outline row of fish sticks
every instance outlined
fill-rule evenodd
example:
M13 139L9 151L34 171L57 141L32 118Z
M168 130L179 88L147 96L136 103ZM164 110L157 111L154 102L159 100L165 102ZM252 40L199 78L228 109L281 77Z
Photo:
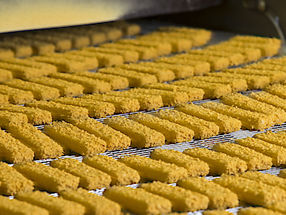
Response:
M13 35L3 36L0 45L0 59L5 59L15 57L28 57L32 55L43 55L56 52L61 52L68 51L72 49L80 49L89 46L93 46L105 42L117 40L123 37L128 36L132 36L140 33L141 29L139 25L131 23L123 22L116 22L118 23L113 23L90 26L73 27L69 28L43 30L39 31L15 33Z

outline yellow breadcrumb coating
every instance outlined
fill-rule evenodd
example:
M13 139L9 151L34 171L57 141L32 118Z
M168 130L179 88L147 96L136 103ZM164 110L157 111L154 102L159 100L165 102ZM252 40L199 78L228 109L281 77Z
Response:
M264 155L264 154L257 152L254 150L237 144L229 143L219 143L214 145L213 150L218 151L216 152L221 152L233 157L237 157L246 162L248 167L248 170L261 170L270 169L272 166L272 158Z
M80 178L72 175L63 171L41 163L33 162L26 162L28 163L14 165L13 167L27 178L34 182L35 186L36 187L41 190L45 190L51 192L59 192L65 190L71 189L75 189L77 188L79 184Z
M268 208L275 211L276 212L275 215L278 215L285 214L286 210L286 208L285 201L278 201L280 202L276 202L270 205L267 205L267 209ZM276 213L281 212L278 214Z
M14 52L11 50L13 49L11 49L7 47L8 48L0 48L0 59L2 60L12 58L16 57L15 56Z
M148 192L141 188L136 189L128 187L115 186L108 189L104 192L104 196L111 200L116 202L120 204L123 208L128 210L131 212L142 215L146 214L150 215L163 214L165 214L172 211L171 210L172 205L170 201L162 197L153 194Z
M285 134L284 132L273 133L272 131L267 131L264 133L259 133L254 135L253 137L257 138L272 144L284 147L284 148L286 147Z
M204 215L233 215L233 213L223 210L206 210L208 211L204 211L203 214Z
M104 123L113 128L117 130L118 130L131 138L131 146L139 148L145 148L164 145L165 143L165 138L163 134L159 132L132 120L126 118L124 117L118 116L116 117L108 118L104 120Z
M124 35L131 36L138 34L141 32L141 26L135 23L130 23L123 21L117 21L119 22L115 22L114 25L115 27L119 27L122 30Z
M271 94L278 96L284 99L286 99L286 86L284 85L278 84L274 84L276 85L272 85L266 88L265 91L266 91Z
M91 167L77 160L69 158L65 158L67 159L62 159L54 160L51 162L51 166L59 169L76 176L80 178L80 181L79 186L89 190L93 190L102 188L107 187L110 185L111 181L111 177L107 174L101 171Z
M175 123L171 122L167 120L161 119L157 117L150 114L144 113L137 113L139 114L134 114L129 116L129 119L133 120L153 129L161 133L165 136L166 141L170 143L185 142L190 141L192 140L194 135L194 131L188 128Z
M1 112L0 110L0 127L6 129L10 127L8 126L15 125L21 125L25 123L28 123L28 119L26 115L21 113L15 113L7 111L2 110Z
M95 155L97 156L89 157L84 157L83 162L92 167L100 170L110 175L112 182L111 180L111 185L127 185L131 184L138 183L140 179L140 177L137 171L129 167L123 163L116 160L110 157L101 155Z
M119 159L120 162L122 162L128 166L138 171L139 174L142 179L151 180L157 180L166 183L174 183L183 178L187 177L188 173L186 169L182 167L176 166L178 165L168 163L158 160L154 160L149 158L136 155L132 155L134 156L126 156Z
M15 43L15 41L11 41L5 40L0 43L0 47L2 48L9 49L13 51L15 55L15 57L27 57L32 55L33 51L31 46L30 45Z
M18 89L17 88L13 88L5 85L0 85L0 93L3 94L7 95L9 98L9 102L15 104L23 104L29 102L31 102L34 98L32 92Z
M14 195L20 192L31 192L34 188L34 183L26 178L12 167L7 164L3 162L0 162L0 193L3 195Z
M36 191L34 192L21 193L17 194L16 199L32 204L45 209L49 211L49 214L71 215L83 215L85 212L85 208L81 205L77 203L72 201L66 200L60 197L56 197L52 196L45 192Z
M205 162L209 165L210 171L209 169L210 175L233 174L236 174L244 172L247 170L247 163L239 158L230 156L223 153L217 152L204 148L191 148L193 149L188 149L183 152L184 153L189 156L197 158Z
M281 213L273 211L273 210L268 209L260 207L250 207L246 208L241 208L238 212L237 214L240 215L257 215L255 214L264 215L282 215Z
M0 93L0 102L1 106L3 104L9 104L9 97L10 96L6 95Z
M200 105L196 105L191 103L191 104L184 105L176 107L176 110L183 112L189 115L194 116L207 121L214 122L219 128L219 132L222 133L229 133L240 130L241 126L241 121L223 114L218 113L212 110L205 108L204 107Z
M63 153L63 148L57 143L50 138L42 132L32 125L28 123L20 125L11 125L7 130L7 132L11 134L14 137L19 140L28 147L32 149L35 155L36 160L37 159L42 159L55 158L59 157L64 154Z
M139 186L147 191L160 196L169 200L172 204L172 209L176 211L195 211L205 209L208 207L209 199L205 196L201 194L187 190L183 188L175 186L173 186L160 182L156 182L155 180L155 182L143 184Z
M78 153L82 155L95 155L95 154L104 152L106 149L106 142L103 140L85 131L78 128L78 127L71 125L73 124L68 123L61 121L63 122L54 122L50 125L44 127L44 133L45 133L57 142L61 144L66 151L72 151Z
M60 192L60 196L67 200L79 203L80 204L85 207L85 213L87 214L91 214L106 215L104 214L120 215L121 213L121 209L120 205L102 196L99 196L93 193L89 193L89 192L83 189L79 188L78 190L71 190Z
M194 177L195 176L205 176L209 173L209 169L208 164L196 158L193 158L178 151L173 150L159 149L155 149L155 150L151 152L151 158L157 160L161 160L168 163L172 163L178 166L183 167L188 170L188 176Z
M0 69L0 83L8 81L12 79L13 79L13 75L11 71L4 69Z
M237 195L229 190L229 189L223 187L213 182L201 177L190 177L192 178L183 179L177 182L178 186L200 193L207 196L209 199L209 204L208 208L213 209L225 209L230 207L231 208L238 206L239 201Z

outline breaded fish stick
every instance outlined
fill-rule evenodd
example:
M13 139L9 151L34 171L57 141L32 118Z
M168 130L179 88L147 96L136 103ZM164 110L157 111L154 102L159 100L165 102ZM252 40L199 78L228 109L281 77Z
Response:
M260 207L250 207L246 208L241 208L238 212L237 214L240 215L257 215L255 214L264 215L281 215L281 213L268 209Z
M176 107L176 110L183 112L189 115L197 117L204 120L214 122L219 128L219 132L222 133L229 133L240 130L241 126L241 121L223 114L218 113L212 110L205 108L204 107L200 105L196 105L191 103L186 105Z
M204 107L210 109L217 112L237 119L241 121L243 127L244 127L251 130L255 129L258 130L263 130L270 127L275 124L274 123L272 117L265 114L250 111L239 108L226 105L219 103L212 102L208 102L201 105Z
M7 161L11 163L19 163L23 162L32 161L34 156L34 152L29 148L26 146L21 142L13 137L8 133L2 130L0 130L0 159L3 160Z
M57 143L51 139L46 135L35 127L28 123L26 124L18 125L14 125L10 126L7 130L12 136L19 140L28 147L32 149L35 155L36 160L37 159L42 159L55 158L59 157L64 154L63 153L63 148Z
M281 146L285 148L286 148L286 144L285 137L286 135L282 132L274 133L270 131L265 132L267 133L259 133L255 135L254 136L254 137L267 142L275 145Z
M45 190L51 192L59 192L65 190L71 189L75 189L78 187L80 179L77 177L56 168L51 167L41 163L33 162L29 162L27 163L14 165L14 168L22 174L27 178L33 181L35 185L38 189Z
M56 197L52 196L45 192L36 191L34 192L21 193L17 194L16 199L32 204L45 209L49 211L49 214L54 215L58 214L61 215L83 215L85 212L85 208L81 205L75 202L66 200L60 197Z
M139 114L134 114L129 116L129 119L131 119L144 125L161 133L165 136L166 141L170 143L185 142L190 141L192 140L194 135L194 131L188 128L175 123L171 122L167 120L161 119L157 117L150 114L144 113L137 113Z
M208 211L204 211L203 214L204 215L232 215L234 214L228 211L222 210L206 210Z
M80 178L80 181L79 186L84 188L88 190L104 188L109 186L111 182L111 177L107 174L101 171L91 167L77 160L69 158L65 158L67 159L62 159L54 160L51 162L51 166L55 168L57 168L71 174Z
M0 42L0 47L4 49L9 49L13 51L15 55L15 57L28 57L32 55L33 51L31 46L29 45L24 45L10 41L4 41L2 40L1 44Z
M216 99L229 94L232 92L232 89L230 85L228 83L227 85L219 83L211 83L198 80L197 80L190 78L191 79L187 79L179 81L173 82L174 85L185 86L193 87L196 88L200 88L204 90L205 94L204 93L204 98Z
M117 186L113 186L105 191L104 194L105 197L120 204L123 208L137 214L143 214L141 215L147 214L152 215L161 214L165 214L172 211L171 210L172 205L170 201L162 197L153 194L148 192L141 188L133 189L135 188Z
M109 83L111 86L111 90L124 89L128 87L129 85L128 79L127 78L116 75L106 74L102 73L85 71L83 71L75 73L75 75L87 77L94 79L97 79L102 80Z
M232 157L223 153L217 152L204 148L191 148L193 149L188 149L184 151L184 153L192 157L198 158L208 164L210 169L209 171L211 176L212 175L221 175L225 173L226 174L236 174L244 172L247 170L247 163L244 161L236 157Z
M233 94L222 97L221 100L223 103L228 105L233 106L244 109L265 114L271 116L275 124L280 124L286 121L286 114L283 110L269 104L255 100L239 93L235 93L237 94Z
M129 147L131 143L131 139L127 136L120 132L114 129L109 126L99 122L91 118L86 118L88 119L80 120L72 120L70 121L71 123L79 128L84 130L102 139L106 142L106 146L107 150L120 150L125 149Z
M0 92L0 102L1 106L3 104L9 104L9 96L4 94L1 94Z
M139 148L144 148L151 147L160 146L165 144L165 138L163 134L159 132L132 120L128 119L124 117L118 116L119 117L108 118L104 120L104 123L117 130L118 130L131 138L131 146Z
M111 67L107 68L99 69L99 73L115 75L123 77L128 79L130 88L131 87L139 87L144 85L153 83L157 83L158 81L155 75L147 74L142 73L131 70L129 70L118 68L112 68Z
M107 93L107 95L111 95L119 97L123 97L127 98L136 99L139 101L140 106L140 110L155 110L161 107L163 107L163 101L161 96L159 95L149 95L137 93L133 91L128 90L119 92L114 91Z
M72 74L58 73L54 73L56 74L52 74L51 77L57 79L62 79L71 82L79 84L83 86L84 88L84 93L104 93L110 91L111 91L111 85L107 82L101 80L89 78L87 77L79 76Z
M38 125L51 123L52 121L52 116L50 112L37 108L29 107L14 105L0 105L0 110L3 111L7 111L15 113L21 113L26 115L28 119L28 122L34 125Z
M280 97L284 99L286 99L286 86L284 85L278 84L274 84L276 85L272 85L266 88L265 91L267 91L267 92Z
M280 171L278 176L284 178L286 178L286 171L284 170L280 170Z
M91 95L86 95L80 98L84 99L82 100L91 101L96 101L107 102L113 104L115 108L115 113L122 113L135 112L139 110L140 109L140 105L138 100L136 99L120 97L110 95L106 94L93 94Z
M25 202L14 199L10 199L9 197L0 196L0 206L1 214L18 215L18 214L25 215L49 215L49 213L46 209L35 206Z
M238 206L238 198L236 194L232 192L228 189L221 186L213 182L201 177L193 177L191 178L183 179L178 181L178 186L182 187L189 190L200 193L208 197L209 199L209 204L208 208L213 209L225 209L230 207L230 208Z
M13 79L13 75L11 71L4 69L0 69L0 83L8 81L12 79Z
M269 143L259 139L253 138L247 137L249 138L239 139L238 139L234 141L240 145L250 148L254 150L272 158L272 162L274 166L279 166L285 164L286 164L286 149L280 146Z
M278 201L280 202L276 202L272 204L267 206L267 208L268 208L275 211L276 212L275 215L278 215L285 214L286 210L285 201ZM280 212L279 213L279 214L276 213Z
M54 101L54 102L69 106L75 106L87 109L88 110L88 114L90 117L94 117L98 118L105 117L108 115L110 115L114 114L115 110L116 110L113 104L108 102L104 102L95 100L83 99L82 97L78 98L62 97L60 98L52 101Z
M82 155L95 155L95 154L104 152L106 149L106 142L103 140L85 131L78 128L79 127L73 126L74 125L61 121L63 122L53 122L53 124L44 127L44 133L45 133L57 142L61 144L65 150L72 151L73 151Z
M0 48L0 58L1 60L10 58L14 58L15 56L14 52L10 49L8 48Z
M84 87L82 85L71 82L66 81L64 80L46 77L43 77L39 78L35 78L28 80L31 82L37 83L43 85L51 87L56 88L60 91L60 95L63 96L78 96L82 94L83 94Z
M71 105L67 105L54 102L50 101L36 101L31 103L25 104L27 105L25 106L38 108L51 112L53 120L62 120L77 119L81 119L88 118L88 111L86 108L78 107Z
M156 160L160 160L168 163L172 163L178 166L183 167L188 170L188 176L194 177L195 176L205 176L208 174L209 170L208 164L196 158L193 158L182 153L178 151L173 150L155 149L155 150L151 152L151 158Z
M123 163L116 160L110 157L101 155L95 155L97 156L89 157L84 157L83 162L92 167L100 170L110 175L112 182L111 180L111 185L127 185L131 184L138 183L140 179L140 177L137 171L129 167Z
M16 113L5 111L1 110L3 111L0 111L0 127L4 129L6 129L10 126L15 124L17 125L21 125L25 123L28 123L28 119L26 115L21 113Z
M60 193L60 196L67 200L79 203L85 207L85 213L88 214L94 214L103 215L107 214L120 215L121 213L121 209L120 205L102 196L97 195L93 193L89 193L89 192L83 189L79 188L78 190L74 190L64 191Z
M3 162L0 162L0 193L3 195L14 195L20 192L31 192L34 188L34 183L26 178L12 167L7 164Z
M143 184L139 186L147 191L160 196L169 200L172 204L172 209L176 211L193 211L205 209L208 207L209 199L205 196L201 194L184 189L180 187L174 186L169 185L161 182L156 182L155 180L155 182Z
M229 176L225 175L221 177L213 180L213 181L218 184L229 189L233 192L236 193L239 199L240 200L250 204L262 206L266 206L276 202L278 201L285 200L286 198L286 191L278 187L274 186L267 185L263 183L247 179L242 177L236 176Z
M182 167L179 167L174 164L167 163L160 160L154 160L149 158L136 155L132 155L134 156L126 156L119 159L120 162L122 162L128 166L138 171L139 174L142 179L153 180L157 180L166 183L174 183L183 178L187 177L188 173L186 169Z
M18 79L15 79L5 82L5 85L7 85L10 87L17 88L21 90L31 91L32 92L35 99L40 100L49 100L58 98L60 95L60 93L58 89L31 82L25 81Z
M178 86L170 84L160 83L154 83L156 84L151 84L145 85L142 87L146 88L164 90L176 92L182 92L187 94L189 98L189 102L197 100L202 100L204 95L204 90L198 88L194 88L186 86Z
M0 93L8 96L9 98L9 102L15 104L23 104L29 102L31 102L34 98L32 92L18 89L16 88L9 87L4 85L0 85Z
M216 152L221 152L233 157L237 157L246 162L248 167L248 170L261 170L270 169L272 165L272 158L260 153L255 151L255 150L236 144L230 143L219 143L214 145L213 150L218 151Z
M154 114L160 118L168 120L186 127L189 128L194 131L194 138L198 139L202 139L211 137L217 135L219 132L219 128L215 123L203 120L181 112L174 110L162 110Z

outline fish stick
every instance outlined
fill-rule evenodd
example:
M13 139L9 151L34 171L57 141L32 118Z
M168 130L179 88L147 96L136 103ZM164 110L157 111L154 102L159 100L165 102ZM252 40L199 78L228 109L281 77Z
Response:
M111 185L127 185L131 184L138 183L140 179L140 176L137 171L129 167L123 163L116 160L110 157L101 155L95 155L97 156L89 157L85 157L82 162L94 168L98 169L107 174L110 175L111 179Z
M155 110L161 107L163 107L163 101L161 96L159 95L150 95L137 93L133 91L128 90L126 91L117 92L113 91L106 94L108 95L112 95L112 96L128 98L135 99L139 101L140 106L140 110Z
M262 113L254 112L247 110L222 104L223 103L208 102L201 105L204 107L210 109L217 112L237 119L241 121L243 127L251 130L255 129L256 130L263 130L270 127L275 124L274 123L272 117Z
M187 94L189 98L189 101L202 100L204 95L204 91L202 89L189 87L187 86L179 86L168 84L161 83L158 83L154 84L149 84L142 87L146 88L155 89L171 91L176 92L182 92Z
M193 177L191 178L183 179L178 181L178 186L182 187L189 190L200 193L208 197L209 199L209 203L208 208L213 209L223 209L237 207L239 202L238 199L237 195L228 189L221 186L213 182L201 177Z
M120 215L121 213L121 206L115 202L112 201L102 196L97 195L93 193L89 193L89 192L83 189L79 188L78 190L74 190L64 191L60 193L60 196L67 200L79 203L80 204L85 207L85 213L88 214L95 214L102 215L107 214Z
M165 214L172 211L171 210L172 205L170 201L162 197L153 194L148 192L141 188L134 189L134 188L119 186L114 186L104 191L104 196L109 199L120 204L122 208L127 209L127 210L137 214L148 214L152 215L159 214ZM140 207L137 206L140 205Z
M267 63L267 61L260 61L262 62L252 64L247 66L246 68L249 68L259 70L267 70L283 72L281 71L285 72L286 71L284 66L280 65L272 64Z
M223 210L206 210L208 211L204 211L203 214L204 215L233 215L233 213Z
M80 98L84 99L82 100L91 101L96 101L107 102L113 104L115 108L115 113L122 113L135 112L139 110L140 109L140 105L138 100L136 99L120 97L110 95L102 94L93 94L91 95L86 95Z
M190 141L192 140L194 135L194 131L188 128L164 119L161 119L157 117L150 114L142 113L137 113L139 114L134 114L129 116L129 119L133 120L144 125L161 133L165 136L166 141L170 143L185 142Z
M205 108L204 107L200 105L196 105L191 103L191 104L184 105L176 107L175 109L181 112L183 112L189 115L200 118L201 119L215 123L219 128L219 133L229 133L240 130L241 126L241 121L223 114L221 114L212 110Z
M35 127L28 123L18 126L20 125L13 125L8 128L7 131L9 133L15 138L28 147L33 150L36 159L42 159L55 158L59 157L64 154L63 153L63 149L61 146L46 135Z
M115 75L117 75L121 77L127 78L129 82L129 86L132 87L139 87L144 85L153 83L157 83L158 81L155 75L147 74L142 73L131 70L129 70L118 68L109 68L111 67L107 68L99 69L99 73Z
M214 150L218 152L224 153L228 155L233 157L237 157L246 162L249 170L253 171L254 170L261 170L270 169L272 166L272 158L264 155L264 154L257 152L254 150L237 144L229 143L220 143L214 145L213 150Z
M8 48L0 48L0 58L1 60L10 58L14 58L15 56L14 52L10 49Z
M259 36L252 36L238 35L236 36L231 38L231 40L247 42L260 43L271 43L273 45L279 45L281 44L281 40L276 38L263 37Z
M282 213L276 212L275 211L260 207L249 207L245 208L241 208L238 212L237 214L240 215L253 215L257 214L262 215L282 215L280 214Z
M233 192L236 193L239 199L240 200L250 204L261 206L265 206L269 205L278 201L285 200L286 196L286 191L280 188L275 186L271 186L263 183L247 179L242 177L236 176L231 176L225 175L221 177L213 180L213 181L218 184L229 189Z
M3 111L7 111L15 113L21 113L26 115L28 119L28 122L34 125L38 125L51 123L52 121L52 116L50 112L37 108L29 107L14 105L0 105L0 110Z
M111 86L111 90L125 89L126 88L129 86L129 82L127 78L116 75L106 74L102 73L85 71L83 71L75 73L75 75L87 77L94 79L102 80L109 83Z
M286 148L285 134L284 136L283 134L285 133L280 132L276 133L270 132L272 131L268 131L265 133L259 133L254 135L253 137L264 141L275 145L281 146L285 148Z
M74 125L81 129L86 131L102 139L106 142L106 146L107 150L120 150L125 149L129 147L131 143L131 139L129 137L118 131L93 119L89 118L82 120L71 120L70 122Z
M50 101L37 101L30 103L26 104L26 106L31 107L42 109L50 112L52 115L53 120L62 120L77 119L81 119L88 118L88 111L86 108L73 106L74 105L67 105L54 102Z
M135 23L130 23L123 21L119 21L114 23L115 26L120 28L123 32L124 35L131 36L139 34L141 30L141 26Z
M173 82L174 85L185 86L193 87L196 88L200 88L204 90L204 98L209 99L214 99L219 98L226 95L230 94L232 91L232 89L230 85L229 84L213 83L206 82L189 78L191 79L187 79L179 81Z
M266 91L271 94L275 95L284 99L286 99L286 86L284 85L278 84L274 84L276 85L272 85L266 88L265 87L265 91Z
M31 91L35 99L40 100L48 100L55 99L59 97L60 97L60 93L58 89L31 82L25 81L18 79L15 79L5 82L5 85L7 85L10 87L17 88L21 90Z
M194 138L197 139L203 139L215 136L219 133L219 128L215 123L203 120L181 112L174 110L162 110L160 111L155 113L155 115L162 119L165 119L175 123L179 124L188 128L194 131Z
M278 176L284 178L286 178L286 171L284 170L282 170L280 171Z
M180 58L162 57L164 58L160 58L155 61L157 64L157 62L170 64L173 65L183 65L192 66L194 69L194 75L201 76L199 75L204 75L210 72L211 71L211 67L210 63L209 63L205 61L198 61L186 59Z
M248 110L265 114L271 116L272 119L275 124L280 124L286 121L286 114L283 110L269 104L261 102L244 95L238 93L234 94L233 94L222 97L221 100L224 104Z
M14 199L10 199L9 197L0 196L0 209L2 214L17 215L19 214L24 215L49 215L49 212L45 209L39 207L25 202Z
M0 113L0 127L4 129L10 128L8 127L15 124L17 125L21 125L25 123L28 123L28 119L26 115L21 113L15 113L7 111L1 110Z
M7 164L3 162L0 162L0 193L3 195L14 195L20 192L31 192L34 188L34 183L26 178L12 167Z
M80 181L79 186L84 188L88 190L104 188L109 186L111 182L111 177L107 174L99 170L85 164L77 160L69 158L65 158L67 159L62 159L54 160L51 162L51 166L55 168L57 168L71 174L80 178Z
M231 80L244 79L247 81L248 89L253 90L258 89L262 89L266 87L270 84L270 78L266 76L253 75L247 74L237 74L237 72L234 76L232 73L220 72L215 72L213 73L208 73L208 76L216 77L221 78L219 77L225 78Z
M220 152L216 152L205 148L191 148L193 149L188 149L183 152L184 153L192 157L198 158L208 164L210 169L209 171L211 176L212 175L232 174L236 174L244 172L247 170L247 163L241 159L237 158L238 157L233 157Z
M280 202L276 202L270 205L267 205L267 208L275 211L276 212L275 215L278 215L285 214L286 210L285 201L278 201ZM279 214L276 213L280 212L279 213Z
M36 83L47 86L55 88L59 90L61 96L78 96L82 94L83 94L84 87L82 85L67 81L64 80L47 77L42 77L40 78L35 78L28 80L31 82Z
M132 155L134 156L126 156L119 159L120 162L122 162L128 166L138 171L139 174L142 179L151 180L157 180L166 183L175 183L179 180L183 178L187 177L188 173L186 169L182 167L177 166L174 164L167 163L160 160L154 160L149 158L136 155Z
M223 77L219 77L205 76L196 76L191 79L196 80L198 80L203 82L218 83L229 85L231 86L233 92L244 91L246 91L248 88L247 81L244 79L231 79Z
M95 100L79 98L62 97L53 101L59 104L61 104L65 106L75 106L78 108L83 108L88 110L88 114L90 117L94 117L98 118L105 117L108 115L112 115L115 111L116 110L114 105L112 103L99 101ZM84 119L84 117L80 118L83 119Z
M80 178L72 175L63 171L41 163L33 162L30 162L21 164L14 165L15 169L22 174L27 178L33 181L36 187L41 190L45 190L51 192L59 192L65 190L71 189L75 189L77 188L79 184Z
M165 138L163 134L159 132L132 120L128 119L127 118L118 116L119 117L115 117L104 119L104 123L130 137L131 139L131 146L139 148L143 148L150 147L160 146L165 144Z
M9 96L4 94L1 94L0 92L0 105L5 104L9 104Z
M65 151L73 151L82 155L95 155L95 154L104 152L106 149L106 142L103 140L85 131L80 129L77 127L72 125L72 124L63 121L61 122L53 122L53 124L44 127L44 133L45 133L57 142L62 145Z
M16 88L9 87L5 85L0 85L0 93L8 96L9 102L13 104L23 104L29 102L31 102L34 98L32 92L18 89Z
M33 51L31 46L29 45L16 43L11 41L4 41L2 40L1 44L0 42L0 47L2 48L9 49L13 51L15 55L15 57L28 57L32 55Z
M248 137L248 138L234 140L238 144L252 149L263 154L272 158L272 162L274 166L278 166L282 165L286 163L286 156L285 158L286 153L286 149L280 146L269 143L259 139L253 138Z
M8 81L12 79L13 77L13 75L11 71L4 69L0 69L0 83Z
M34 156L34 152L28 147L8 133L2 130L0 130L0 156L1 160L3 160L7 161L11 163L19 163L23 162L32 161Z
M131 70L131 71L135 71L140 73L154 75L160 83L174 80L175 79L175 75L171 70L167 69L157 68L151 67L145 67L144 65L138 64L124 64L120 66L119 67L119 68L124 69L128 71Z
M187 190L183 188L175 186L173 186L160 182L153 182L151 183L141 184L143 185L139 186L147 191L160 196L169 200L172 204L172 209L176 211L194 211L204 209L206 209L208 206L209 199L205 196L201 194Z
M120 39L123 35L123 33L121 29L116 27L115 25L115 27L106 25L102 25L100 26L90 26L91 28L90 30L93 32L104 32L106 34L107 38L107 40L111 40L112 41Z
M178 151L173 150L155 149L155 150L151 152L151 158L156 160L160 160L168 163L172 163L180 167L184 167L188 172L188 176L194 177L195 176L205 176L209 173L209 169L208 164L196 158L193 158L182 153Z
M82 205L72 201L66 200L60 197L56 197L52 196L45 192L36 191L34 192L21 193L17 194L16 199L32 204L45 209L49 211L49 214L72 215L82 215L85 213L85 209Z

